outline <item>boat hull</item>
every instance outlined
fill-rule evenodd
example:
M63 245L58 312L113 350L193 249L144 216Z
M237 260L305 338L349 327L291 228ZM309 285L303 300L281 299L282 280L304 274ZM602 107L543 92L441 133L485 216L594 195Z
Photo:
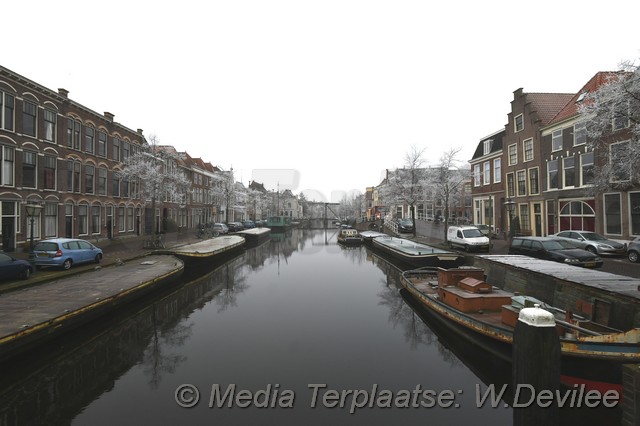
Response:
M424 244L417 243L407 239L387 236L379 236L371 239L373 247L395 259L417 268L424 267L435 267L452 268L464 264L464 257L456 253L429 246Z

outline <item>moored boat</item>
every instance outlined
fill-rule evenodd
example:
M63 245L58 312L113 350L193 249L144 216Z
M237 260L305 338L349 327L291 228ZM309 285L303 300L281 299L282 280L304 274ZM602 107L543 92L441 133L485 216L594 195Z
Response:
M497 344L512 345L514 330L521 308L536 306L554 314L561 347L563 381L585 383L594 388L602 387L621 391L621 364L640 362L640 329L616 330L543 303L537 299L498 289L484 281L484 271L479 268L464 267L446 270L441 268L427 268L403 272L401 282L403 287L426 308L445 321L464 329L493 340Z
M226 235L200 241L195 243L178 246L162 251L157 251L154 253L161 253L170 254L178 257L186 263L191 264L205 261L209 261L222 254L228 254L234 251L242 248L246 241L242 236L234 235Z
M378 236L372 239L372 245L386 254L392 257L415 267L456 267L464 264L464 256L460 255L456 253L406 239L385 235L383 236Z
M340 230L337 239L338 243L351 246L358 245L362 243L363 239L356 229L349 228L345 228Z
M266 226L271 229L275 231L281 231L286 230L291 228L292 226L291 218L288 216L271 216L267 218Z
M378 237L385 236L389 236L386 234L381 232L375 231L363 231L359 233L363 239L363 242L368 245L372 245L372 243L373 239Z
M269 238L271 230L272 229L265 227L259 228L252 228L243 230L236 233L237 235L241 236L246 239L247 244L256 244Z

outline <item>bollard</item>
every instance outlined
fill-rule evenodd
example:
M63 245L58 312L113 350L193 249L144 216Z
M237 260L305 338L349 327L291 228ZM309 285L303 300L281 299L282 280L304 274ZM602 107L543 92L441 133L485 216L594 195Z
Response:
M557 425L559 421L559 408L554 398L548 399L543 398L550 392L554 395L560 390L560 374L561 354L560 341L556 330L554 316L549 312L542 309L536 304L534 308L525 308L520 311L518 320L514 331L513 350L513 424L518 426Z

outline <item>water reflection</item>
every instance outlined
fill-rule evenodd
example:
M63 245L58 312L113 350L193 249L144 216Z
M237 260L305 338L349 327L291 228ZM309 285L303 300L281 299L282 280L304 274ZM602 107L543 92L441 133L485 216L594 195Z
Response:
M485 383L501 383L496 374L506 370L483 358L463 339L459 343L468 353L460 353L454 344L400 295L400 269L363 246L349 250L337 244L333 230L296 230L282 233L211 270L201 270L198 277L186 275L187 281L172 291L120 312L106 321L86 327L38 352L1 368L9 373L0 375L0 424L214 424L456 424L471 422L509 424L511 409L476 409L471 390L478 378ZM460 409L364 409L353 415L343 408L309 407L310 383L324 383L335 389L372 389L373 385L396 391L421 386L431 389L464 389ZM199 405L186 411L173 401L177 385L193 382L204 393L214 384L237 386L255 391L270 385L293 390L298 398L294 409L209 409L207 393ZM464 357L480 360L478 369Z

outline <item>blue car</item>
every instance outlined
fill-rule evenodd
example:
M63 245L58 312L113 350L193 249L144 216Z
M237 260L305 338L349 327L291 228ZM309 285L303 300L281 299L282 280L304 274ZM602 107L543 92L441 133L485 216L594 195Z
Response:
M24 260L14 258L6 253L0 252L0 281L19 278L22 279L28 279L33 271L33 269L30 263Z
M103 256L103 251L86 240L80 239L58 238L43 240L37 243L34 248L35 261L36 267L50 266L61 267L66 270L70 269L73 265L91 262L100 263Z

